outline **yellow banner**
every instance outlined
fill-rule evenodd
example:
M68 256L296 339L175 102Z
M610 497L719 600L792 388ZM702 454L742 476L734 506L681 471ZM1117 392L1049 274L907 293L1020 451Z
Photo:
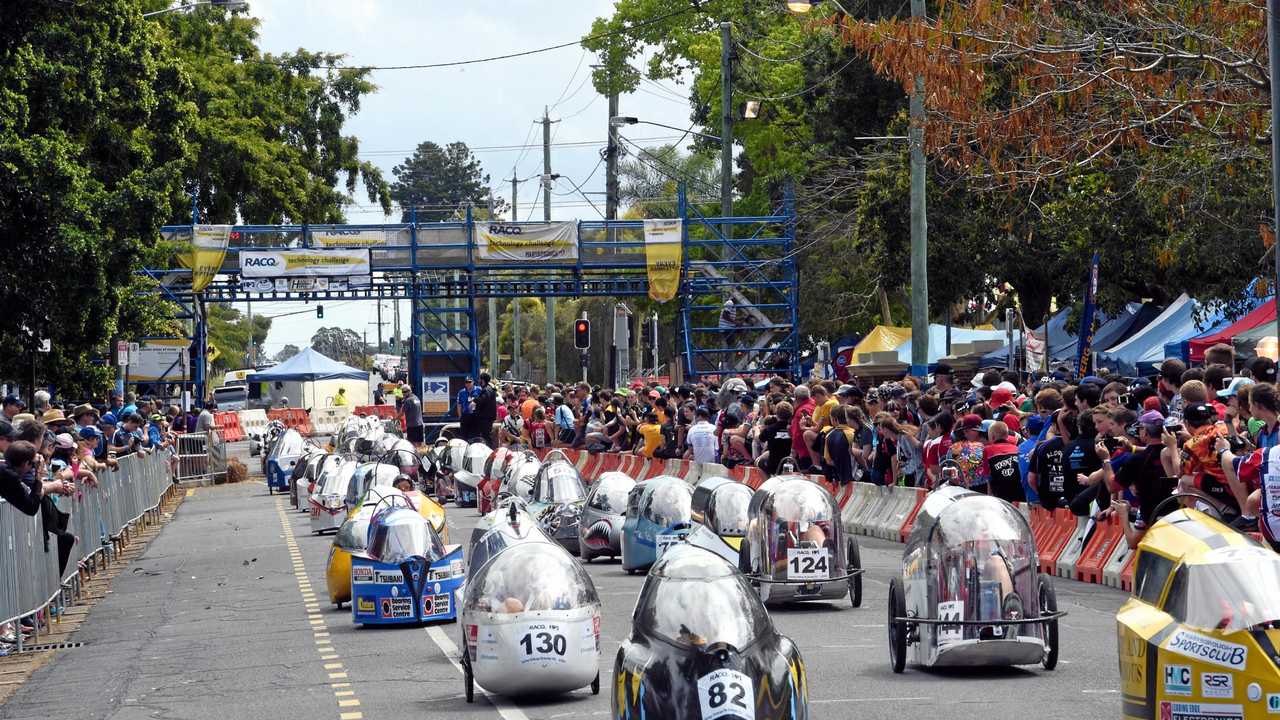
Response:
M206 288L220 270L227 250L231 225L195 225L192 232L190 251L178 254L178 261L181 267L192 271L192 289L197 293Z
M679 288L682 260L682 219L645 219L644 226L646 263L649 283L649 297L656 302L665 302L674 298Z

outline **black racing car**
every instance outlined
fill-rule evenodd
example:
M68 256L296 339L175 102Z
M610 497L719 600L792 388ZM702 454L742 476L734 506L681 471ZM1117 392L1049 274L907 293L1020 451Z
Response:
M763 604L738 569L715 554L695 546L679 544L666 551L650 571L634 611L632 631L619 649L613 670L612 715L617 719L672 718L783 720L808 720L808 693L806 671L799 651L790 639L777 633Z

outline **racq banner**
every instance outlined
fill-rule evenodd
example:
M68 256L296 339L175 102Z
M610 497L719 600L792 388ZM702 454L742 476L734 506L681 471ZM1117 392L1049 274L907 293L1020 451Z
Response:
M296 250L245 251L239 253L240 273L243 278L322 277L369 275L372 271L369 249L300 249Z
M476 259L483 261L527 262L555 260L576 260L578 256L578 235L576 221L567 222L519 223L475 222Z

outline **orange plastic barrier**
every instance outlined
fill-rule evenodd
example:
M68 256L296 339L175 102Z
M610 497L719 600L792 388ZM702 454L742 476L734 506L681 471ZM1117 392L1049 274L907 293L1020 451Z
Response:
M916 518L929 492L923 488L916 488L917 498L912 510L909 512L900 528L898 536L899 542L905 543L913 527Z
M268 410L267 415L270 420L277 420L281 422L288 428L296 429L301 435L308 436L313 435L313 429L311 425L309 416L304 408L281 408Z
M1121 572L1121 589L1128 592L1132 592L1133 588L1134 564L1137 554L1136 552L1131 554L1129 558Z
M591 483L605 471L602 469L603 463L603 458L601 454L592 454L582 450L582 455L585 455L585 460L580 467L580 472L584 478L589 478Z
M1077 524L1076 518L1068 509L1058 508L1052 512L1050 520L1050 529L1046 532L1044 545L1036 545L1039 555L1041 571L1056 576L1057 561L1075 532Z
M767 479L764 472L757 467L751 466L746 466L743 472L742 482L754 490Z
M353 409L353 414L367 416L377 416L384 419L394 419L397 415L396 405L381 404L379 405L374 405L358 406Z
M215 426L218 430L223 440L227 442L233 442L242 440L246 437L244 432L240 425L238 413L231 411L214 413Z
M1075 567L1075 579L1098 584L1102 584L1105 565L1119 543L1124 541L1123 529L1114 514L1103 522L1097 524L1084 550Z

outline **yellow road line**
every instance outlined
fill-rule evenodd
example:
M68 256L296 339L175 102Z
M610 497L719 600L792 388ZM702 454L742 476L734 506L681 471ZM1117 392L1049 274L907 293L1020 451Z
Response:
M282 502L278 500L276 504L277 512L283 528L283 535L293 566L300 593L304 600L304 607L309 624L312 628L317 651L323 663L329 681L348 680L348 674L331 643L325 619L319 608L300 552ZM335 700L339 709L339 720L364 720L361 711L342 711L343 708L361 707L361 703L349 682L330 682L330 687L334 689Z

